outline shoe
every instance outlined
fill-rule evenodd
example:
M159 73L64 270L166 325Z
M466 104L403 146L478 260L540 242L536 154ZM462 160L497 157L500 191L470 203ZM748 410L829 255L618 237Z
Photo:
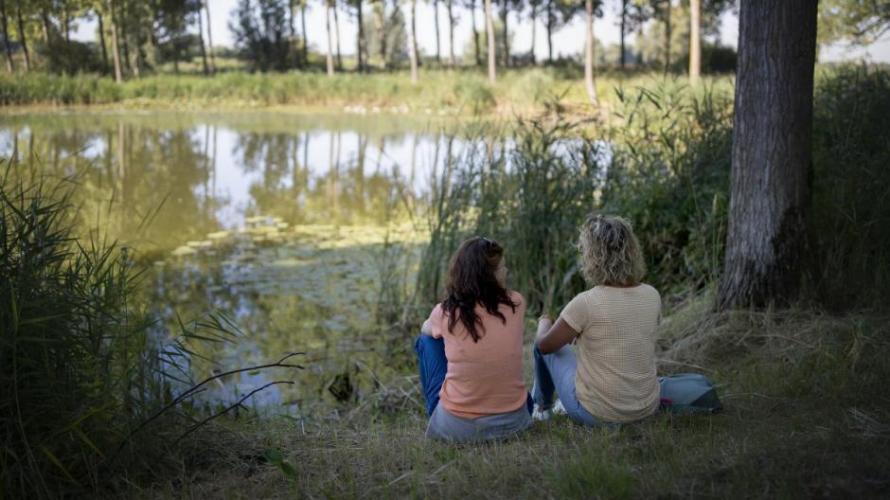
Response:
M561 400L557 399L554 404L550 410L553 415L566 415L567 412Z
M545 409L540 405L536 404L534 408L531 416L534 421L544 422L550 420L553 414L552 409Z

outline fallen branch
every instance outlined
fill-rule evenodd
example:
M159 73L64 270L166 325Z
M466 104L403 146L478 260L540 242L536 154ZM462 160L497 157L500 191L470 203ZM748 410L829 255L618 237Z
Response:
M295 381L273 381L253 390L244 396L236 402L217 413L207 417L190 428L184 433L178 437L174 443L178 443L187 436L209 422L223 415L233 409L242 405L242 403L257 393L262 391L274 385L284 384L293 385Z

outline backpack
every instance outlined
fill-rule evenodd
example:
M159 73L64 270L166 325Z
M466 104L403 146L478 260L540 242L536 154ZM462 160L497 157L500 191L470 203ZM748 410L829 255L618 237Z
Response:
M703 375L692 373L686 373L659 377L661 405L661 409L677 415L712 414L722 410L722 406L713 383Z

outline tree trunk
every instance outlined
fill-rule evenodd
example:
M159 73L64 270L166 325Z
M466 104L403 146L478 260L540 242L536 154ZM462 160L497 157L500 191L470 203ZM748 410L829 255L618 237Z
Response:
M357 68L359 72L363 72L365 69L364 54L366 50L366 46L365 33L363 23L363 8L362 1L358 0L356 8L357 12L358 35L357 38Z
M806 213L810 195L808 186L811 170L811 137L813 106L813 87L816 44L817 0L750 0L741 3L739 22L739 46L735 96L732 156L731 195L725 264L718 295L718 305L721 309L789 303L797 297L802 269L801 264L805 242Z
M670 71L671 62L672 28L671 18L672 10L671 0L666 0L665 7L665 63L664 72L666 73Z
M199 32L198 36L198 40L200 45L200 49L202 60L202 65L204 75L209 75L210 71L208 63L207 53L204 40L203 31L203 23L199 5L199 10L197 15Z
M104 30L105 30L103 18L101 13L98 9L96 10L98 26L97 27L101 52L102 56L103 68L103 72L108 71L109 65L108 55L107 51L107 47Z
M628 2L630 0L621 0L620 25L620 67L623 71L626 66L626 22Z
M417 84L418 80L418 59L416 40L416 0L411 0L410 9L410 21L407 28L410 30L408 44L411 73L411 80L412 84Z
M9 73L13 73L15 70L10 43L9 44L8 29L8 22L7 13L5 5L5 0L0 0L0 20L3 36L4 47L6 58L6 68Z
M378 35L379 55L381 59L381 66L384 71L388 69L387 53L386 24L387 26L386 17L386 5L384 1L381 5L381 8L379 12L379 23L380 27Z
M476 0L473 0L471 6L470 13L471 11L471 19L473 36L475 55L476 66L482 66L481 54L481 50L479 40L479 33L477 28L476 15Z
M509 10L508 9L508 0L502 0L502 5L501 14L503 26L503 44L504 52L503 63L505 67L510 67L510 53L509 40L508 17Z
M18 30L24 58L26 72L30 72L31 69L30 56L27 43L25 28L21 11L21 0L17 0L16 5L16 11Z
M496 83L496 49L495 34L491 2L493 0L483 0L484 2L486 29L488 49L488 73L489 81L492 85Z
M435 29L436 37L436 60L437 64L441 64L440 29L439 17L438 0L433 0L434 18Z
M337 69L341 72L343 69L342 58L340 40L340 35L338 15L338 10L336 6L336 2L334 2L332 6L334 18L335 33L336 47L336 53Z
M307 8L304 2L301 7L301 27L302 45L303 61L308 67L308 40L306 20L306 10Z
M552 64L554 62L553 53L553 41L552 37L554 24L555 22L553 10L553 0L548 0L547 7L547 22L546 29L547 33L548 49L548 62Z
M449 23L449 32L450 64L453 68L457 66L454 44L454 27L455 21L453 13L453 0L447 0L446 6Z
M326 64L328 76L334 76L333 50L333 43L331 25L331 7L330 3L326 3L326 21L327 41Z
M698 83L700 77L701 65L700 25L701 0L690 0L690 42L689 65L689 77L692 84Z
M67 0L62 0L63 20L63 25L64 35L66 43L70 43L70 14L68 2Z
M598 101L594 78L594 33L593 29L594 17L594 13L593 0L586 0L585 6L586 12L586 33L585 56L585 65L584 69L585 75L585 86L588 97L591 103L596 106Z
M118 29L115 2L114 0L110 0L111 25L112 45L112 56L113 60L115 81L118 83L123 83L123 78L120 57L120 52L118 40Z
M529 54L530 60L533 67L536 63L535 49L536 43L536 36L537 32L536 28L537 6L537 2L533 1L531 3L531 8L530 19L532 31L531 32L531 42Z
M213 48L212 30L211 21L211 14L209 6L209 0L205 0L203 3L206 16L207 30L207 49L209 54L210 66L210 73L215 74L216 70L214 53ZM198 14L200 17L200 12Z
M126 8L127 4L125 0L121 6L120 17L118 20L120 42L122 49L123 62L128 65L130 60L129 44L128 37L129 27L127 24L127 12ZM179 49L176 49L174 62L175 62L176 71L178 74ZM123 69L127 69L124 66Z

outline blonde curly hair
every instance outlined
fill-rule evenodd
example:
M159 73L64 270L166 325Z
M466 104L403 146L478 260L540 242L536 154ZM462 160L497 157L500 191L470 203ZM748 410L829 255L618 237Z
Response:
M607 285L630 286L638 284L642 279L646 270L641 248L629 222L621 217L615 216L593 215L592 213L581 227L578 246L581 254L581 270L586 280L594 285Z

